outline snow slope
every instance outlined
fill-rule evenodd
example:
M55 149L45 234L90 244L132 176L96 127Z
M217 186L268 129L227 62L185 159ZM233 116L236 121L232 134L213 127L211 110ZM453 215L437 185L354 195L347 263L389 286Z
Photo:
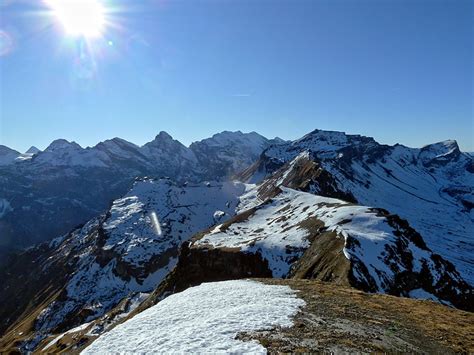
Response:
M235 214L236 207L239 203L239 196L245 192L246 186L241 183L217 183L177 185L169 180L141 180L136 182L134 188L122 198L115 201L106 215L92 220L62 239L53 240L49 246L57 249L53 256L43 268L46 273L50 264L75 260L70 277L65 286L64 296L50 304L42 311L36 322L36 329L44 334L67 321L78 323L88 322L102 315L127 296L135 293L152 291L167 275L176 264L179 246L194 234L215 224L216 211L220 211L219 218L228 218Z
M315 243L321 232L335 231L335 238L342 237L346 240L340 253L351 262L351 273L359 287L373 292L386 293L416 297L419 293L410 291L419 286L425 289L426 293L436 294L435 299L444 297L446 288L450 288L449 297L470 291L464 281L455 270L428 249L420 236L395 216L385 215L382 211L368 207L355 205L340 200L318 196L282 187L282 192L254 208L253 212L247 214L246 218L236 219L216 226L201 238L194 241L190 247L237 248L246 253L260 254L267 261L274 277L287 277L294 263L300 259L313 240ZM430 280L422 285L417 285L416 278ZM414 279L411 284L401 280L401 276ZM317 226L317 222L323 222L322 226Z
M266 353L265 348L257 342L246 342L235 339L238 333L270 329L274 327L289 327L293 324L291 319L306 302L296 297L295 292L286 286L265 285L254 281L241 280L210 283L205 283L199 286L190 288L183 292L171 295L156 305L146 310L101 336L81 353L84 354L113 353L222 353Z

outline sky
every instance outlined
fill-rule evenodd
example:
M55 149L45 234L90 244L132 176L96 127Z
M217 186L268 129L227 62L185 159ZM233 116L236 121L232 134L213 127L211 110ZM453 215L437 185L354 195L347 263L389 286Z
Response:
M296 139L317 128L371 136L381 143L399 143L414 147L448 139L456 139L463 150L474 151L473 44L473 2L469 0L107 0L98 0L104 9L106 22L99 36L91 37L68 33L65 25L45 0L1 0L0 5L0 143L23 152L33 145L43 150L53 139L64 138L88 147L117 136L139 144L152 140L163 129L185 145L224 130L255 131L270 138Z

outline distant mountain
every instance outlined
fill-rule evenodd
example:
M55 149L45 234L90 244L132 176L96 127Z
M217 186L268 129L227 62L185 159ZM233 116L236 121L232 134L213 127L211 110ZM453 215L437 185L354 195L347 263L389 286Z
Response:
M226 131L214 135L210 138L197 142L192 143L190 148L195 154L200 163L205 170L217 176L229 176L244 169L257 160L263 150L273 144L279 144L285 141L278 138L269 140L255 132L245 134L239 131L235 132ZM208 174L207 178L212 179L213 177Z
M15 160L20 154L20 153L14 150L2 145L0 145L0 166L3 166L12 164Z
M67 232L76 225L83 223L106 210L112 200L121 196L128 190L136 177L169 177L178 182L190 181L195 182L206 180L222 180L254 162L263 150L276 141L269 140L255 133L244 133L240 132L223 132L203 141L194 143L188 148L165 132L160 132L154 140L140 147L122 139L116 138L102 142L91 148L82 148L79 144L62 139L54 140L43 152L32 149L30 153L21 154L6 147L0 147L0 199L4 200L11 208L1 216L0 231L0 247L22 247L53 238Z
M36 154L40 152L41 152L41 150L34 146L32 146L24 153L27 154Z
M39 149L33 146L32 146L24 153L16 157L15 161L20 161L29 160L31 159L40 152L41 152Z

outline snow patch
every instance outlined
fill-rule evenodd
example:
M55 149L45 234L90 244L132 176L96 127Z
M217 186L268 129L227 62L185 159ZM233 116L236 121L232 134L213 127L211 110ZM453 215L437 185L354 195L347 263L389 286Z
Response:
M266 353L265 347L256 342L244 342L235 338L238 333L270 329L277 326L289 327L293 325L292 318L305 303L287 286L266 285L258 282L246 280L238 280L203 284L199 286L190 288L183 292L172 295L101 336L81 353L86 354L111 353L119 352L124 353L214 353L218 352L237 353L251 352L256 353Z

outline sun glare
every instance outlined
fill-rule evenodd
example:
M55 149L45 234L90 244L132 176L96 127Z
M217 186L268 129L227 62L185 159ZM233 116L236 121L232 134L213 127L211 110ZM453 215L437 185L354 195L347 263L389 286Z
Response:
M54 13L60 21L68 35L75 36L96 37L100 35L105 23L104 9L101 3L97 0L49 0L48 2Z

